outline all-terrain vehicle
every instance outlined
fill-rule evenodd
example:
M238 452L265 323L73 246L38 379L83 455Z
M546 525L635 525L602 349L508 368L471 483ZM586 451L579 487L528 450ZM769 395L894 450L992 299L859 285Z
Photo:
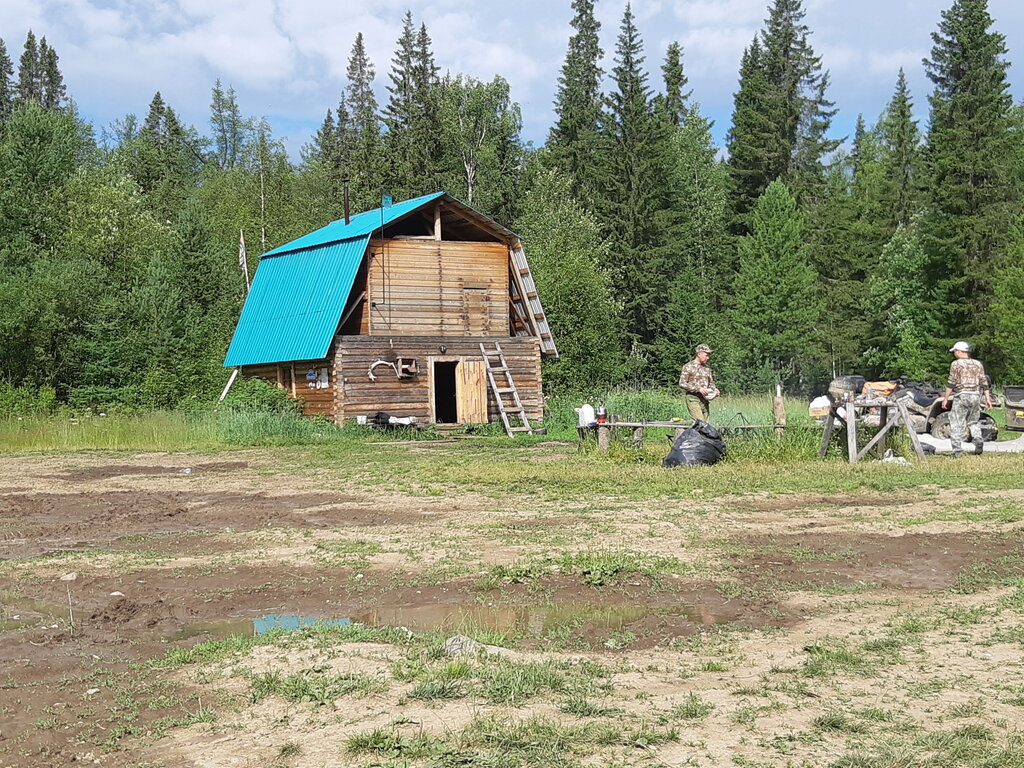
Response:
M892 400L901 399L906 403L915 431L920 434L929 433L939 439L949 439L951 435L950 410L942 407L942 391L924 384L900 380L893 382L867 382L863 376L839 376L831 382L828 392L833 402L869 393ZM983 411L980 418L983 437L986 442L994 441L999 433L996 421L990 413Z

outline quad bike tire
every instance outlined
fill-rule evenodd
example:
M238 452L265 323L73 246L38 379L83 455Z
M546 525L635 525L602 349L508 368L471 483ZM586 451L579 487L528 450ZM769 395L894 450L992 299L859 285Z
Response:
M931 425L930 434L937 439L950 439L951 435L950 418L949 411L945 411L936 416ZM998 433L998 428L993 417L986 413L982 413L980 419L983 438L985 442L995 441Z

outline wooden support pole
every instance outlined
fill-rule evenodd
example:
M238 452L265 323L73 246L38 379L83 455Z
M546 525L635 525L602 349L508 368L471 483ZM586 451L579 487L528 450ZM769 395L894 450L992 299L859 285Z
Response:
M635 448L639 449L643 448L645 428L641 426L641 427L633 427L633 444Z
M600 423L597 425L598 439L598 447L600 452L606 454L608 453L610 445L610 436L611 432L610 425L606 423Z
M823 438L818 453L818 458L824 458L826 454L834 433L837 416L836 411L837 406L832 404L826 417Z
M886 429L889 413L889 406L884 405L879 408L879 425L880 429L879 434L884 435L888 430ZM875 455L880 459L884 458L886 440L883 439L877 443ZM904 425L909 429L911 425ZM894 420L898 421L898 418Z
M856 457L856 460L863 458L873 449L879 446L884 446L885 438L888 432L892 430L898 426L900 422L899 417L885 424L864 448L860 450Z
M775 395L773 399L773 422L776 426L775 433L777 438L781 440L787 421L784 400L782 396L781 384L777 383Z
M857 463L858 459L857 444L856 413L851 400L847 400L845 408L846 413L847 442L849 459L850 463Z
M232 372L219 398L218 402L222 402L224 400L237 377L240 369L236 367Z
M898 400L897 405L899 416L903 423L909 435L912 446L918 459L924 460L925 456L917 433L914 428L913 423L905 403Z

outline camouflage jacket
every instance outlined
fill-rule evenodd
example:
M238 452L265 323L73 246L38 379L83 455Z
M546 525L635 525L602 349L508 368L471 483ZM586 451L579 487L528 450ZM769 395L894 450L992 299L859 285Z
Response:
M702 388L711 389L715 387L712 370L708 365L699 363L695 358L683 366L679 382L679 387L689 394L694 394L699 395Z
M983 364L978 360L970 358L955 359L950 366L948 382L948 387L956 394L963 392L972 392L983 393L988 391L989 387Z

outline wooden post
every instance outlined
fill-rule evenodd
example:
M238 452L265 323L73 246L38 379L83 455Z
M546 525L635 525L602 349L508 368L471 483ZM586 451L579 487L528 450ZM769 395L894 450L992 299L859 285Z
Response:
M232 372L219 398L218 402L222 402L224 400L237 377L239 372L239 368L237 366Z
M883 434L887 431L886 428L888 420L889 405L884 405L880 407L879 434ZM883 438L878 443L875 450L876 457L880 459L884 458L886 440ZM909 429L911 425L904 425Z
M641 426L642 427L634 427L633 432L633 444L635 448L639 449L643 448L645 428Z
M773 399L773 422L776 426L775 433L778 439L781 439L785 429L787 420L784 401L782 394L781 384L777 382L775 395Z
M836 410L837 406L832 404L826 417L824 433L818 454L818 458L824 458L826 454L835 430L835 423L837 418Z
M897 407L899 415L908 433L915 453L918 459L924 460L925 456L917 433L914 428L910 415L904 402L897 401Z
M856 425L856 415L852 398L848 398L845 403L848 453L850 463L857 463L858 459Z
M597 425L598 439L598 447L601 453L607 454L610 446L610 425L606 423L600 423Z

